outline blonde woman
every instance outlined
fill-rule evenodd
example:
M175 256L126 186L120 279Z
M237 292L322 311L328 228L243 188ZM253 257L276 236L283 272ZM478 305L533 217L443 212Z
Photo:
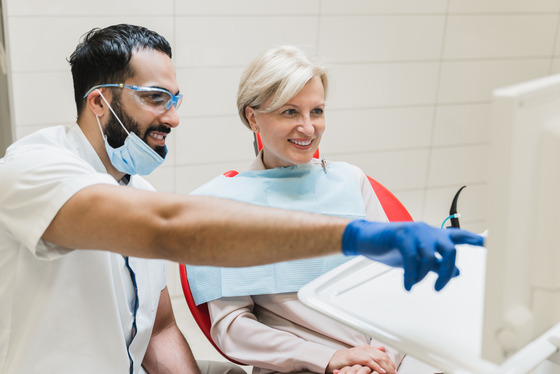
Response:
M364 172L357 167L346 163L321 161L313 158L325 129L325 98L328 86L327 71L302 50L292 46L284 46L266 51L254 60L243 73L239 87L237 104L241 120L250 130L260 135L263 147L247 172L233 178L221 177L200 188L194 193L215 195L270 206L386 222L387 218ZM211 334L215 343L231 358L253 366L253 373L292 372L330 373L347 372L394 374L398 368L400 373L435 373L432 369L412 360L409 371L402 362L404 355L371 339L304 306L297 298L296 291L308 281L348 259L341 256L330 256L325 258L239 269L188 267L189 280L197 303L207 302L212 322Z

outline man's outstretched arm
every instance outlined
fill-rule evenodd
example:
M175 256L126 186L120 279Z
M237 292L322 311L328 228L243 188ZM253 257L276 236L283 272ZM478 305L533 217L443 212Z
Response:
M346 219L300 212L261 207L218 198L153 192L102 184L84 188L73 196L59 211L43 235L44 239L55 244L76 249L102 249L136 257L159 258L196 265L247 266L344 252L348 255L361 255L405 269L405 285L408 290L431 270L439 274L437 289L441 289L458 272L455 266L455 244L483 245L483 238L467 231L438 229L422 223L383 223L363 221L350 221Z
M59 211L43 235L43 239L55 244L74 249L102 249L136 257L163 258L173 261L197 265L244 266L275 262L284 260L340 253L342 234L349 221L344 219L255 206L218 198L153 192L124 187L101 184L84 188L73 196Z

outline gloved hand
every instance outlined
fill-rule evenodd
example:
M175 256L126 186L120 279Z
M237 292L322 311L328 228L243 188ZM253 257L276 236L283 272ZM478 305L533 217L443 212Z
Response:
M404 268L404 285L406 290L410 290L412 286L423 279L429 271L433 271L439 275L435 285L436 292L442 290L450 279L460 273L455 265L456 253L455 244L483 245L483 237L465 230L451 228L446 230L433 227L421 222L407 222L385 223L362 220L356 220L349 223L343 235L342 250L345 255L361 255L391 266Z

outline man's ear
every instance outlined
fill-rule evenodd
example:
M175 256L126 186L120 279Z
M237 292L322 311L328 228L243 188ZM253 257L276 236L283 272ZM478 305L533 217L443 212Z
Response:
M87 101L87 106L96 116L101 117L104 115L107 109L107 105L101 96L100 89L96 89L90 93L86 99ZM103 95L109 101L108 93L110 95L107 90Z
M245 109L245 115L248 121L252 131L255 133L259 133L259 129L257 124L256 121L256 110L253 108L249 106L248 105Z

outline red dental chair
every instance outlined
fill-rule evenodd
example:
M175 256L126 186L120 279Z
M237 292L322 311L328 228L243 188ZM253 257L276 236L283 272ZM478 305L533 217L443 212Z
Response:
M208 340L221 355L228 360L236 364L245 365L230 358L219 349L214 342L210 334L211 323L208 308L206 302L197 306L194 301L187 278L186 266L182 264L179 265L181 283L184 295L190 311L199 327ZM390 222L407 221L412 221L412 217L403 205L391 192L378 182L368 176L368 179L374 190ZM262 146L259 134L255 138L255 152L258 153ZM229 171L223 174L228 177L233 177L239 173L236 171ZM315 158L319 158L319 153L317 149L314 155Z

